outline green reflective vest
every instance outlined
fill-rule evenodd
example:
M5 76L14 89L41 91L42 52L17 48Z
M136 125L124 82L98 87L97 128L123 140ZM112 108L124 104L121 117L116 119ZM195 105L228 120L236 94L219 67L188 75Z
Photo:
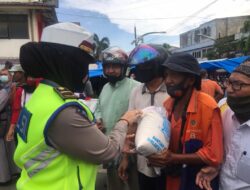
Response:
M88 190L95 190L95 183L97 167L96 165L79 160L74 159L62 153L50 146L46 144L45 134L52 121L61 110L68 106L76 106L80 109L83 110L91 121L93 120L93 116L90 110L84 105L75 99L65 100L56 92L52 86L41 83L37 88L28 102L22 110L20 114L17 126L18 138L18 145L14 157L16 164L22 169L21 176L16 185L18 190L77 190L81 189Z

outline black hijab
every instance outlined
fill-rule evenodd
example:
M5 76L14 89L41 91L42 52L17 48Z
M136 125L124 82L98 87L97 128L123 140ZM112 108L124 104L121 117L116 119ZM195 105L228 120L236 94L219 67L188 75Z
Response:
M64 87L65 87L75 92L83 92L84 86L82 80L88 73L88 67L89 63L93 61L93 58L85 52L79 48L74 47L70 46L53 43L45 42L29 42L21 47L20 52L20 63L26 74L33 77L39 78L39 77L53 81Z

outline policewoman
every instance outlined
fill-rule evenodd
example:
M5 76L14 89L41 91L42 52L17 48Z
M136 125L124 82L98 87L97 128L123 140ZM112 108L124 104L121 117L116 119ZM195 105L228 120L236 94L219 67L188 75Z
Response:
M45 28L41 38L41 42L30 42L22 46L20 50L20 63L26 74L33 77L40 77L45 78L39 85L21 112L19 118L17 126L18 140L18 145L15 154L14 159L17 165L22 169L21 176L16 185L18 190L77 190L82 189L91 190L95 190L96 164L105 163L115 158L120 154L129 124L136 121L141 114L140 111L126 112L117 123L113 130L107 138L96 126L94 122L94 118L89 108L78 101L72 92L81 92L84 88L84 84L88 79L88 67L89 63L94 61L91 55L93 52L93 35L79 26L72 23L59 23Z

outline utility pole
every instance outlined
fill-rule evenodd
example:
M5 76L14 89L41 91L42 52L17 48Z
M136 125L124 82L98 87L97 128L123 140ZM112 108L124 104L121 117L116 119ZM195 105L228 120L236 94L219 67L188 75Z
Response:
M145 33L137 37L136 36L136 27L135 30L135 38L131 43L131 44L135 44L135 46L139 45L140 41L142 44L144 41L143 37L151 34L162 34L167 32L165 31L155 32L151 32Z
M137 36L136 25L134 27L134 35L135 47L138 45L137 38Z

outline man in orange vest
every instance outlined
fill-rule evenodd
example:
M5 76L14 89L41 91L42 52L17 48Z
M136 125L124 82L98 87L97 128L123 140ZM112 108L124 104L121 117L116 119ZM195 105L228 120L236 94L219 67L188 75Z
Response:
M216 81L211 80L207 78L208 75L206 70L204 69L202 69L201 72L202 81L201 84L201 91L205 93L206 93L214 98L217 102L223 97L224 93L222 89Z
M220 111L214 99L208 95L200 91L201 85L200 69L197 61L192 55L184 53L177 53L168 58L163 64L166 68L165 82L167 87L167 92L171 97L166 100L164 104L171 122L171 136L169 149L166 149L159 154L152 155L148 157L150 166L166 167L167 177L167 181L166 190L196 190L200 188L195 183L195 178L198 171L205 165L217 166L222 163L223 153L222 127ZM216 178L212 184L214 190L218 188L218 179Z

